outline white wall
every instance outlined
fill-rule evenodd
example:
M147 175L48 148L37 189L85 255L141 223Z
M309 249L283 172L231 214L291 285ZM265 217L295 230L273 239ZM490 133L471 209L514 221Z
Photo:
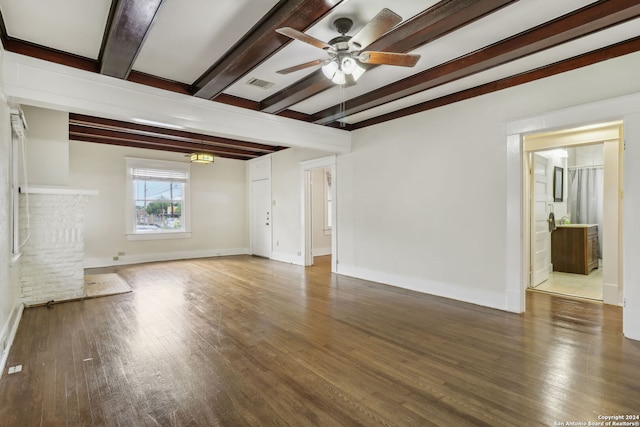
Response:
M186 161L184 154L70 141L69 182L71 187L98 190L100 195L89 197L85 227L85 266L89 267L133 263L147 261L247 253L249 244L247 220L245 162L219 158L209 165L191 165L191 219L192 237L187 239L144 241L127 241L125 234L125 157L133 157L180 161ZM112 258L123 252L117 262Z
M595 166L604 166L604 149L602 144L593 144L595 145L590 145L568 148L569 155L568 162L568 166L572 167Z
M19 277L20 261L12 261L11 240L11 192L9 179L11 155L11 137L10 112L2 88L2 76L0 71L0 377L4 369L7 355L20 318L22 306L20 299L20 288ZM0 61L5 52L0 49Z
M624 155L624 219L625 235L623 240L624 264L623 274L624 292L623 331L626 336L640 341L640 287L638 283L640 275L640 265L637 261L640 257L640 207L640 192L637 188L640 182L640 114L625 116L624 127L625 148Z
M26 150L26 155L28 159L27 168L27 177L30 185L67 186L69 179L69 151L68 128L68 113L24 105L22 109L24 112L28 127Z
M501 309L508 308L507 255L507 176L514 175L507 167L507 123L517 118L640 91L640 81L636 76L640 63L640 52L563 74L353 132L353 152L338 156L338 272Z
M301 246L303 229L301 213L302 195L302 184L300 178L300 162L326 156L326 152L310 149L296 147L272 153L272 196L273 206L272 217L273 249L272 258L281 261L303 265L304 261L302 257L303 248Z

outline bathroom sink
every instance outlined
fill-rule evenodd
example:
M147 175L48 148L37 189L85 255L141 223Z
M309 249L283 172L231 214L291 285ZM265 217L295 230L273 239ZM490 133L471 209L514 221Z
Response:
M581 228L585 228L595 226L598 224L558 224L557 227L562 227Z

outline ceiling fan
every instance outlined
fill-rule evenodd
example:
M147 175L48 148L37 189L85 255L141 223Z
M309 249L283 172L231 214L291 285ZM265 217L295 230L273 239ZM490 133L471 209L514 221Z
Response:
M351 85L367 70L363 64L390 65L410 67L415 66L421 55L375 51L362 51L396 25L402 21L401 17L387 8L383 9L354 36L346 36L353 24L352 19L344 17L336 19L333 24L335 29L341 35L334 38L327 43L289 27L278 28L276 32L296 40L298 40L324 50L328 54L328 58L315 60L277 71L280 74L287 74L321 64L323 73L336 84Z

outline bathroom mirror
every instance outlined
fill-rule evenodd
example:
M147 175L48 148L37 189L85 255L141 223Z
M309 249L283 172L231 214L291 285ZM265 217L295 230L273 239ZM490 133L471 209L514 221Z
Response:
M556 166L554 169L554 179L553 183L554 193L553 191L554 198L554 202L563 202L563 180L564 168Z

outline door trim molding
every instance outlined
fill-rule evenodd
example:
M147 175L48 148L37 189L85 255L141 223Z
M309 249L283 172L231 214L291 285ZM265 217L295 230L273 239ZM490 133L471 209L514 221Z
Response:
M524 229L528 212L524 174L526 168L523 143L524 135L577 127L593 123L605 123L620 120L625 120L624 128L629 115L640 112L640 93L631 94L547 112L537 115L511 120L506 123L506 156L507 194L506 247L507 311L521 313L525 311L526 276L526 260L529 255L526 249L529 245L528 236ZM629 319L625 315L623 322L626 337L630 335L626 329L634 329L634 333L639 335L640 327L631 328ZM632 284L623 282L623 293L628 293ZM630 245L629 238L625 238L625 249ZM627 263L623 259L619 265L623 266ZM625 205L625 211L629 208Z
M331 247L332 256L331 261L331 269L333 273L338 273L338 251L337 247L338 233L337 208L338 201L336 196L338 182L336 169L337 169L337 155L331 155L325 157L304 161L300 163L301 201L301 222L302 226L301 241L302 255L303 265L308 266L313 264L313 255L311 249L311 234L312 230L311 225L311 193L310 189L311 173L312 170L322 168L330 168L332 179L331 191L332 201L332 210Z

